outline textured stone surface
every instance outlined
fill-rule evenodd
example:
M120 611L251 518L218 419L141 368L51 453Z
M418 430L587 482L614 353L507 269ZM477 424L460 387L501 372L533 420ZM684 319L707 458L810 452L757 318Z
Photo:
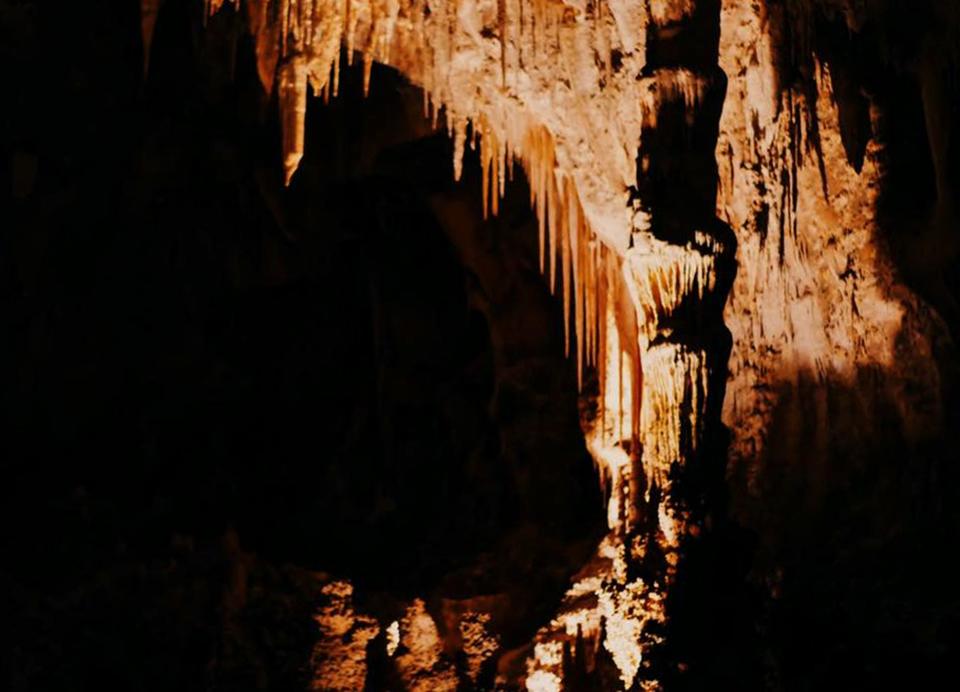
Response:
M697 474L715 449L700 450L702 440L714 441L728 343L718 314L730 282L719 260L737 244L736 274L724 314L733 342L722 419L732 432L728 478L738 508L761 505L770 459L806 445L827 464L838 447L856 447L890 419L870 414L889 401L905 438L915 444L935 435L942 425L940 376L933 352L946 338L945 326L900 280L878 229L877 210L882 178L882 145L853 120L828 63L800 56L808 71L798 79L791 71L799 53L809 51L819 11L841 10L850 30L859 30L865 18L847 4L654 1L645 11L618 3L465 2L430 5L413 2L251 2L260 63L277 61L288 182L302 155L307 85L325 97L337 90L341 43L362 53L367 90L371 61L389 63L424 90L425 113L436 119L440 108L454 142L454 177L459 178L467 138L481 149L484 215L496 211L515 160L524 165L540 224L541 270L562 287L567 333L574 332L578 367L595 366L600 386L596 412L583 423L609 497L610 549L631 564L645 558L620 540L640 527L641 504L651 501L662 550L677 551L694 525L684 506L708 500L673 496L674 475L690 465ZM599 603L607 603L605 641L625 685L631 685L641 660L644 618L662 619L648 599L648 584L613 570L596 586ZM556 622L538 635L528 685L535 690L559 685L563 648L573 641L568 613L565 638L551 639ZM838 406L827 387L859 389L859 394ZM735 241L711 219L715 186L717 215L733 230ZM785 419L788 434L771 443L776 418ZM875 135L879 113L867 112ZM949 184L939 176L941 198Z
M4 299L22 311L23 350L39 354L4 383L23 396L3 411L36 408L67 428L62 447L109 448L117 429L144 447L144 486L181 472L190 498L162 493L135 498L140 525L101 545L81 536L114 510L96 504L107 492L68 476L64 495L71 522L37 543L62 574L58 596L36 608L4 571L4 591L17 600L12 623L41 622L33 643L12 649L20 687L110 685L100 669L86 679L71 671L103 668L130 687L148 675L156 686L209 674L211 685L271 688L301 682L301 673L318 689L522 686L615 689L633 684L651 689L687 671L686 688L753 689L739 678L745 629L770 687L876 686L885 663L949 653L953 625L939 589L953 589L953 571L937 555L950 553L951 444L946 444L956 322L955 113L945 75L955 68L956 3L650 0L648 18L633 2L146 1L126 19L144 38L126 54L105 51L92 70L69 25L57 41L6 29L19 21L30 27L32 3L1 2L5 56L15 47L14 97L36 103L36 130L9 140L10 188L18 217L0 265L14 267ZM220 281L248 292L317 275L300 265L360 257L317 291L302 294L290 321L367 288L348 281L375 261L405 280L441 270L439 261L401 260L410 236L391 245L382 236L352 256L329 251L355 242L353 225L337 233L331 210L344 178L326 178L309 159L321 147L339 147L345 127L307 127L308 113L344 95L338 61L360 62L361 88L375 94L385 62L425 89L426 102L380 108L376 132L348 154L323 158L348 178L370 170L390 138L426 138L432 122L449 127L454 164L425 157L479 191L476 198L435 186L416 230L431 219L451 245L470 286L462 290L483 352L466 362L464 378L492 388L473 410L464 386L431 388L418 381L424 355L458 342L411 316L401 294L374 297L378 392L414 413L385 430L388 449L409 430L423 430L415 459L457 457L459 463L400 474L409 497L450 492L445 505L468 533L499 513L508 483L523 499L521 512L548 525L557 514L572 524L578 464L590 465L577 434L572 380L583 383L584 432L606 491L609 535L592 551L527 526L503 536L489 552L401 598L243 553L232 530L221 545L177 533L167 546L165 503L177 497L207 518L222 486L238 486L236 506L263 496L263 477L298 486L298 497L331 499L343 518L377 528L390 523L395 507L386 480L346 455L325 475L279 464L283 445L267 442L269 472L241 477L232 462L249 440L211 414L237 395L212 355L192 361L186 343L202 342L206 325L171 333L153 315L175 307L201 323L222 310L203 287ZM322 420L349 451L363 429L366 401L353 401L350 343L330 345L330 314L314 318L318 340L257 321L251 331L290 349L261 347L251 362L280 361L281 377L334 393L341 410ZM226 74L253 70L282 113L271 151L283 150L284 179L239 145L256 127L237 128L234 101L217 101L216 90L228 91ZM52 74L70 87L126 79L116 65L160 67L151 107L164 112L145 127L136 98L118 108L106 88L62 118L64 103L48 93ZM711 222L715 210L736 237L737 273L723 316L733 338L722 417L732 436L727 483L705 500L711 478L676 482L726 442L717 430L726 359L719 260L735 245ZM202 452L215 461L176 465L178 440L157 419L209 415ZM126 648L190 639L191 660L141 673ZM98 241L116 251L105 255L85 247L72 271L98 277L92 287L65 272L89 229L74 229L73 219L129 231ZM367 223L388 195L413 196L404 176L360 183L389 189L342 205ZM313 544L310 531L332 533L305 511L257 544ZM152 635L124 643L118 625L104 648L95 622L141 610ZM522 165L537 222L512 225L511 175ZM171 259L171 275L188 278L140 294L110 285L142 287L131 275ZM310 432L320 424L302 400L282 405L265 395L260 415L292 416ZM328 364L317 382L290 366L302 343L317 345ZM739 545L720 501L729 491L735 516L753 531L759 548ZM289 515L287 499L262 513L245 505L246 531ZM180 89L200 94L172 128L164 110ZM194 79L161 72L171 52L195 50L185 61ZM700 632L712 669L689 656L698 636L673 625L678 618ZM65 661L61 677L36 677L34 660ZM88 409L110 411L104 433L89 433ZM45 400L75 377L73 407ZM256 55L240 55L236 36L242 22L256 44ZM44 423L18 434L34 448L46 444ZM14 497L7 531L17 532L17 508L46 502ZM557 311L576 365L562 363ZM890 213L891 186L924 193L898 197L899 215ZM438 522L427 515L407 534L431 533ZM409 570L418 569L417 547L400 556ZM79 344L60 362L53 342ZM691 562L704 598L691 598ZM326 195L316 206L295 203L299 196ZM129 373L149 373L141 395ZM562 309L535 276L539 265ZM386 204L386 215L406 210L405 201ZM729 595L748 584L754 600ZM153 404L141 417L133 396ZM114 310L89 307L106 295ZM40 78L19 67L38 61Z
M849 160L841 138L840 104L829 68L817 61L809 90L787 83L777 63L784 39L780 17L761 6L729 0L724 3L721 62L731 79L717 150L720 184L719 213L735 229L738 239L737 276L726 311L726 321L734 336L724 420L734 433L729 470L735 492L762 493L759 481L774 409L805 381L836 384L860 390L856 411L838 410L823 391L802 410L790 411L796 437L775 443L777 452L809 444L826 463L834 445L867 445L879 421L871 412L883 401L893 402L904 435L916 442L937 434L942 423L941 386L934 348L948 337L944 323L900 280L880 229L877 213L885 146L871 137L860 172ZM865 372L876 373L872 386L860 386ZM875 130L879 113L871 113Z

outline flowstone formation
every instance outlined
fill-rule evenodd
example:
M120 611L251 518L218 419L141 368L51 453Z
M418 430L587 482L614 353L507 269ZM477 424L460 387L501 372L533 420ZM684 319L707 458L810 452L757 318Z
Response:
M208 0L205 9L213 23L219 11L243 13L254 41L259 77L266 93L276 93L281 113L285 182L291 182L304 153L307 97L336 98L343 66L360 60L368 91L374 62L390 65L423 90L424 117L447 129L454 143L453 177L460 178L465 147L480 147L484 215L495 213L518 164L524 169L539 222L540 268L562 299L567 345L583 384L595 373L598 391L584 398L583 429L608 498L608 535L575 579L553 620L541 629L518 667L516 653L502 653L483 609L462 613L455 623L470 685L499 653L496 684L544 691L583 686L658 689L655 650L665 642L669 595L689 540L696 537L709 514L711 480L724 473L721 415L734 430L734 458L750 492L758 491L750 464L765 443L765 426L771 415L770 386L805 374L850 376L860 365L892 362L902 321L910 320L916 344L891 387L936 389L936 373L919 361L930 348L930 320L912 294L897 292L889 262L873 243L878 162L869 147L863 172L847 163L829 70L817 62L812 88L802 92L780 82L781 5L727 0L572 1L526 0L249 0L245 3ZM375 625L362 615L363 636L409 688L453 689L458 685L432 617L419 600L395 622ZM340 611L317 617L333 657L348 657L353 681L358 656L339 647L359 647L356 627L345 640ZM349 689L335 667L317 664L315 689ZM146 55L160 0L144 0L142 18ZM915 428L934 428L937 411L926 417L903 412ZM346 585L329 592L346 604ZM949 196L949 181L940 176L941 195Z

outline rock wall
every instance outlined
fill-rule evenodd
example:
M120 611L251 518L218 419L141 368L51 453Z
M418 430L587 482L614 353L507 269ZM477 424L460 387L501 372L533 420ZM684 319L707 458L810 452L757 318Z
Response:
M733 433L730 470L736 488L758 495L767 447L774 444L777 455L807 444L825 464L841 435L852 448L876 435L878 399L890 402L906 436L915 440L938 433L942 420L939 374L933 352L946 336L945 324L903 283L880 229L878 206L884 170L884 142L868 134L862 161L851 160L843 141L841 99L830 66L813 57L813 73L794 83L782 59L788 18L780 7L725 1L720 59L730 78L717 152L720 181L719 213L736 232L738 240L737 272L725 318L734 336L724 420ZM789 440L772 441L768 438L777 405L807 383L829 382L860 391L847 411L814 383L812 397L786 416L792 420ZM869 113L868 126L877 134L881 115L875 102Z
M731 436L726 486L734 517L757 535L751 574L766 602L761 629L784 639L769 655L768 683L794 686L848 675L846 641L859 640L866 671L858 684L883 686L898 676L912 676L884 653L884 638L897 626L904 650L918 651L921 631L942 630L948 607L919 616L910 604L922 591L944 604L950 599L919 565L936 563L935 571L952 569L940 564L938 542L957 525L944 506L954 494L949 432L956 419L955 291L947 277L956 269L957 222L951 207L956 173L945 174L944 122L957 114L957 99L943 94L954 57L945 36L955 24L945 3L917 3L769 2L753 3L724 1L719 61L730 79L716 155L720 179L718 213L737 234L737 274L724 315L734 340L723 417ZM872 575L855 581L847 575L863 570ZM818 645L802 643L814 632ZM924 97L931 89L943 98Z
M851 64L817 43L818 32L844 27L857 36L890 17L843 2L659 1L636 7L621 2L313 0L298 3L260 0L244 3L264 89L277 94L282 116L284 164L288 184L302 159L308 94L336 98L341 64L359 55L369 90L372 62L388 63L424 90L424 116L445 124L454 142L453 177L460 178L465 147L480 147L484 215L495 214L517 163L523 166L539 221L540 268L562 297L567 339L581 382L596 374L596 397L585 396L584 430L609 496L609 535L566 596L557 617L538 634L526 666L528 689L558 689L570 674L614 675L598 659L609 656L623 685L658 686L657 673L642 667L661 639L670 587L691 538L726 510L712 483L724 460L721 421L731 431L726 486L736 518L761 534L761 550L773 554L761 577L774 583L785 496L801 514L865 471L873 455L893 441L905 452L936 444L949 409L944 363L953 356L948 324L918 295L884 230L883 204L891 167L890 95L874 95ZM929 41L911 53L926 124L935 197L920 236L948 257L935 266L940 275L956 256L948 96L939 78L948 65ZM939 275L925 295L950 319L952 295ZM157 2L147 2L143 13L146 44ZM580 668L570 662L587 646Z

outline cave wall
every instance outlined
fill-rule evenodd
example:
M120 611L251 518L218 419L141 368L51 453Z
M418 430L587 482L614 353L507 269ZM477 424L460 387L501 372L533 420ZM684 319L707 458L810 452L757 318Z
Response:
M732 78L716 155L721 176L719 210L737 232L739 243L738 274L727 309L727 322L735 336L724 419L733 432L730 472L751 490L765 458L798 449L802 436L780 441L780 450L765 455L769 420L778 398L800 386L801 381L827 382L859 392L860 401L832 407L824 390L812 397L810 410L786 415L818 418L807 430L817 431L809 440L824 464L829 464L830 446L864 447L879 431L875 426L895 425L905 437L916 444L939 432L944 416L939 363L949 334L945 321L911 290L898 268L883 228L879 200L884 191L888 141L881 127L883 101L838 91L835 73L846 74L818 55L807 58L811 73L796 76L791 70L787 31L791 19L777 3L755 8L729 1L724 8L721 59ZM864 149L860 157L848 154L841 118L857 107L864 110L866 132L859 133ZM912 214L918 237L932 210L918 203ZM884 403L897 409L894 422L868 412ZM834 425L844 432L831 434ZM846 97L865 101L848 103Z
M466 586L478 573L456 575L451 599L405 598L353 613L354 586L325 576L305 590L319 602L313 684L331 686L331 661L347 655L358 667L337 681L348 689L367 674L408 686L458 684L450 670L552 689L566 679L597 685L696 686L698 680L766 681L775 688L851 679L857 665L875 682L891 671L907 680L910 666L893 663L899 645L935 672L949 649L956 613L948 594L953 572L941 555L956 531L949 431L956 420L956 175L955 10L950 3L748 2L649 2L642 13L623 3L421 2L306 2L189 3L171 0L142 4L143 45L123 41L120 64L150 63L144 101L161 116L139 133L139 69L72 68L71 88L96 91L85 117L58 122L59 104L18 71L34 61L52 74L57 62L13 31L14 82L33 98L34 123L15 115L17 138L6 143L17 227L2 261L26 329L77 338L133 240L102 231L116 222L164 229L178 221L169 199L186 200L205 226L226 215L239 233L201 233L206 250L176 234L136 246L144 259L168 255L191 279L179 304L200 312L222 286L252 292L308 278L324 260L325 240L302 229L327 225L330 200L308 199L342 175L361 187L375 169L387 188L406 176L401 161L423 155L427 215L470 275L463 295L490 342L493 413L526 516L545 520L583 500L566 481L594 484L579 438L563 427L574 418L571 381L580 380L582 422L607 498L608 535L589 558L582 546L550 566L550 605L537 604L537 616L550 621L536 634L511 624L505 597L475 602ZM653 359L650 341L691 327L663 313L660 293L681 275L677 296L702 292L681 318L706 310L718 277L717 248L686 232L691 216L713 215L712 175L717 177L716 215L733 232L737 269L722 318L732 337L727 382L705 384L706 359ZM647 516L638 510L696 455L688 453L710 428L703 464L726 468L726 483L696 520L676 522L657 493ZM670 604L691 594L689 583L670 602L672 562L690 561L695 544L716 556L696 563L708 580L701 636L666 630L681 646L660 654ZM394 84L375 63L391 64L414 85L351 132L360 139L344 150L344 126L316 116L322 105ZM107 270L91 285L82 280L65 227L76 210L104 235ZM708 146L671 161L672 132L723 103L718 132L708 117ZM421 401L410 382L418 339L437 339L426 327L395 346L411 356L384 374L385 387ZM124 343L103 354L88 342L69 405L79 408L101 362L120 355ZM95 32L62 28L54 33L65 53L92 54ZM239 585L258 570L230 534L223 547ZM467 481L500 488L485 451L472 459ZM161 354L167 374L198 368L177 342ZM184 135L219 152L211 162L169 144ZM418 148L435 126L446 126L452 141L427 156ZM13 3L3 3L5 26L34 26ZM702 427L686 394L713 395ZM474 190L468 197L437 181L451 170ZM111 190L136 198L133 213L115 214ZM726 94L718 98L708 73L716 62L727 78ZM390 299L386 326L406 320L403 299ZM198 164L206 167L187 192L177 172ZM68 295L59 317L43 317L47 298ZM246 90L241 100L217 100L239 76ZM743 534L734 572L716 571ZM757 675L722 669L723 659L761 667ZM397 660L370 653L387 646L394 635L402 644ZM21 369L10 392L30 390L30 369ZM675 651L685 644L711 659L702 665ZM489 623L515 631L497 644L489 637ZM132 3L117 31L139 28ZM643 148L657 148L661 161L645 170ZM231 148L245 137L258 140L256 153ZM125 85L117 106L106 73ZM165 110L187 94L194 110ZM222 201L231 195L256 202L237 208ZM283 360L286 350L264 346L259 353ZM571 562L583 565L562 596ZM390 265L386 243L368 252ZM563 516L575 534L582 509ZM740 644L761 649L741 659L733 655ZM131 170L143 178L140 187L119 174ZM258 312L269 328L272 302ZM696 25L704 6L717 15ZM510 180L522 168L529 183Z
M953 259L949 117L955 107L940 85L950 67L947 57L925 67L938 46L949 46L952 12L926 2L914 12L895 12L890 4L792 2L724 3L718 25L720 64L731 80L714 163L720 175L718 213L737 233L739 273L727 311L735 342L725 420L734 432L732 470L749 490L755 485L749 465L763 453L765 427L782 384L803 377L853 382L857 373L886 370L878 396L899 406L911 440L930 436L939 423L938 375L923 355L942 356L945 333L927 303L951 320L952 302L944 269ZM696 13L697 3L654 2L647 11L631 12L617 4L555 8L513 3L467 3L458 7L456 18L412 5L349 4L350 12L318 2L281 15L284 3L250 3L248 20L254 35L262 81L269 92L275 70L290 87L279 90L289 176L302 152L302 116L308 86L326 98L333 93L341 59L329 42L338 37L361 52L365 71L374 60L391 64L424 89L425 113L435 119L440 111L454 142L454 171L465 146L478 142L491 207L503 191L512 160L526 167L541 224L550 226L544 265L555 284L564 242L574 244L576 221L564 227L569 208L605 246L621 257L647 222L629 201L652 176L635 174L635 148L647 123L654 134L662 104L678 98L689 115L710 99L708 82L681 68L662 82L632 78L656 70L658 60L677 64L676 48L651 36L657 25L680 26ZM920 219L879 217L905 163L897 141L906 130L894 88L879 89L879 71L886 68L913 85L921 119L914 143L928 150L917 159L917 179L927 177L936 193L933 207L918 198ZM919 256L943 255L934 279L924 279ZM596 349L587 326L577 328L576 349ZM695 34L697 45L712 53L710 36ZM573 271L574 294L590 281ZM585 325L607 321L596 307ZM911 29L898 37L892 27L908 20ZM912 231L899 229L917 223L917 242L905 241ZM935 243L943 247L942 254L920 249ZM322 17L331 25L317 31Z
M937 651L946 651L955 610L938 574L954 573L937 546L957 529L951 499L955 495L950 432L957 422L954 290L948 288L956 266L956 219L952 212L956 174L945 142L957 113L957 97L947 87L952 61L950 8L931 2L905 8L892 3L724 3L720 57L730 82L716 154L720 178L719 213L738 234L738 272L724 316L734 338L723 418L732 435L727 473L732 513L759 536L753 572L768 600L767 625L788 641L776 650L776 680L789 687L820 678L851 679L860 671L860 684L883 685L882 678L907 680L917 672L891 658L896 637L912 659L942 666L921 642L932 630ZM818 664L803 662L814 651L802 642L816 631ZM943 607L915 612L909 602L938 600ZM939 101L923 97L928 82L938 83ZM931 565L920 575L893 563Z

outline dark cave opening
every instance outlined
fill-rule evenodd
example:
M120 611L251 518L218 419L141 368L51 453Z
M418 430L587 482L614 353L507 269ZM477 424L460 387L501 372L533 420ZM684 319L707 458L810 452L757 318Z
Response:
M562 313L536 268L536 225L522 180L515 180L498 219L480 219L480 174L475 154L468 155L462 183L451 181L451 146L445 133L433 134L419 109L420 95L389 69L375 67L370 98L362 98L359 64L346 72L340 98L310 108L306 156L289 190L283 188L275 104L264 102L249 51L237 49L232 74L224 69L217 26L201 38L191 2L168 1L158 22L147 80L130 69L140 51L130 16L87 10L47 31L68 34L72 63L61 95L31 84L20 148L36 159L39 173L13 209L15 224L3 263L5 476L3 511L5 629L19 644L1 655L10 689L178 688L301 688L312 637L313 569L351 579L372 607L393 597L458 598L499 593L514 609L501 636L508 647L530 640L603 530L603 498L579 428L575 369L563 356ZM237 569L250 584L243 607L231 606ZM73 114L65 133L58 122L67 101ZM211 21L231 32L229 12Z

